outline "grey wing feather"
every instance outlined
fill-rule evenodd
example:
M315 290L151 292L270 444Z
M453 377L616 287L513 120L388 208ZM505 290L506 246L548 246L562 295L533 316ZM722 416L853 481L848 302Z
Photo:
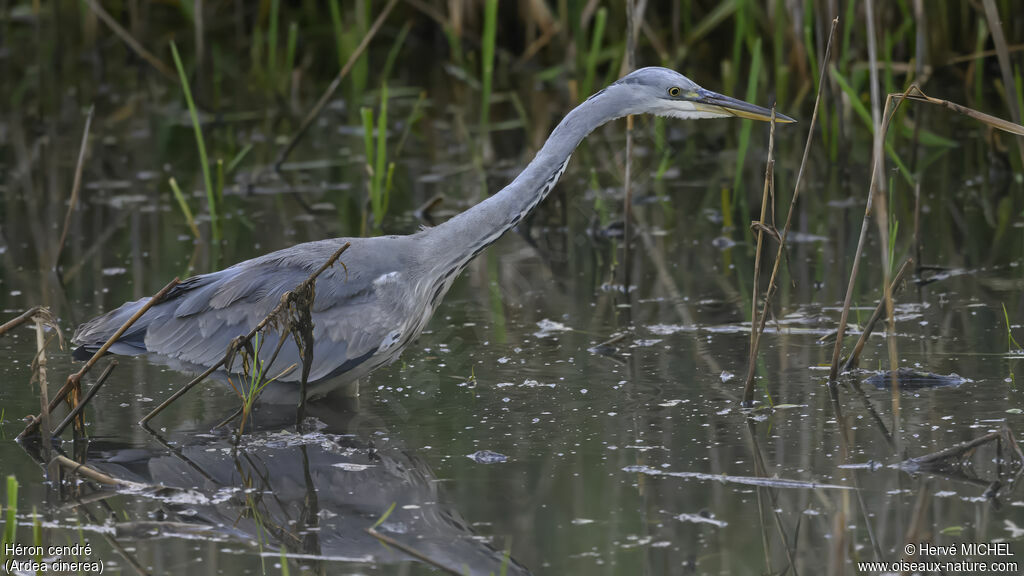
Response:
M221 271L195 277L184 282L162 302L147 312L127 342L135 353L147 351L197 366L210 366L221 360L233 339L252 330L279 302L284 293L296 287L333 254L343 240L330 240L299 245L236 265ZM400 310L401 302L388 287L392 284L375 282L381 275L398 274L402 263L375 250L372 255L359 250L364 242L354 239L352 248L342 258L348 267L338 264L325 271L317 280L314 307L314 359L309 381L333 376L352 368L355 360L366 361L399 326L405 314ZM96 346L118 327L115 323L130 306L137 309L143 301L128 304L79 328L74 339L85 347ZM272 376L292 364L300 363L298 348L289 334L271 371ZM261 357L267 360L282 336L270 329L263 336ZM294 370L280 380L293 381L300 379L300 370Z

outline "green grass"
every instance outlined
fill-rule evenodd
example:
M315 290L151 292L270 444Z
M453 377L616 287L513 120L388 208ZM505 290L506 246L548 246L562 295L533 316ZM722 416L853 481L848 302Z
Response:
M297 49L298 37L298 24L292 21L289 25L284 71L286 80L284 83L290 91L292 87L293 74Z
M280 553L281 571L282 576L290 576L290 572L287 558L286 553L286 549L283 544L280 549Z
M840 75L834 66L829 69L829 73L839 86L842 91L846 94L853 110L869 129L870 133L874 134L874 124L870 113L861 99L860 96L847 79ZM914 187L914 179L909 169L896 152L889 138L890 134L886 134L884 146L887 155L897 167L908 185Z
M774 4L774 17L775 27L773 35L773 56L775 67L775 74L774 78L777 106L784 107L788 103L787 96L787 91L789 80L789 69L787 63L787 54L785 49L784 40L786 33L786 27L788 23L784 2L777 0Z
M194 102L186 73L176 46L173 40L170 44L173 58L179 75L183 93L188 107L195 135L197 148L202 169L210 216L212 235L215 244L219 244L221 239L221 233L218 219L214 188L212 182L209 160L207 154L205 143L197 109Z
M32 509L33 545L37 548L38 552L35 556L35 561L40 564L42 564L42 528L40 519L35 506L33 506Z
M394 157L400 158L406 142L413 128L416 124L423 116L423 112L422 108L426 98L426 92L421 90L404 124L404 128L394 151Z
M480 135L483 140L487 139L489 132L489 119L493 80L497 25L498 0L486 0L484 18L484 25L482 43L481 68L481 77L482 83L481 92Z
M583 83L580 86L577 99L581 102L590 97L594 90L594 82L607 19L607 9L602 7L595 13L590 46L586 54L585 63L585 74Z
M732 36L733 43L732 50L732 57L729 63L728 74L725 80L724 87L726 93L730 93L734 92L738 83L740 71L740 63L743 58L743 52L744 40L746 40L749 4L751 0L735 0L734 29ZM760 41L759 36L756 40Z
M269 27L267 38L267 69L270 82L272 86L277 86L279 70L278 65L278 40L280 13L280 0L271 0L270 4Z
M734 174L733 188L738 199L744 199L747 197L742 192L743 175L747 152L749 148L754 120L745 119L741 121L739 140L737 151L737 164ZM755 41L752 51L752 60L748 80L746 98L747 102L756 102L758 93L758 81L761 69L761 39L759 38ZM746 202L740 202L741 207Z
M367 107L361 109L367 172L369 177L369 186L368 190L373 220L373 227L376 232L381 232L384 219L387 213L394 169L394 162L387 162L387 126L388 94L387 83L381 85L381 97L380 112L376 119L376 140L374 140L374 117L373 110Z
M407 21L400 30L393 43L388 53L387 58L380 74L380 77L387 81L394 69L396 63L403 47L407 36L412 26L412 21Z
M253 148L253 143L247 143L232 159L226 167L226 173L230 174L234 172L243 160Z
M341 10L339 4L339 0L331 0L328 3L332 26L332 31L334 37L339 69L344 66L347 56L347 48L344 29L342 22Z
M1007 333L1008 343L1008 352L1013 353L1024 349L1015 339L1012 333L1008 313L1004 302L1002 306Z
M195 221L191 210L188 205L187 201L179 187L179 186L175 178L171 177L169 180L169 184L178 203L184 217L196 240L200 240L201 236Z
M17 523L17 515L18 483L14 475L7 476L7 506L2 541L0 541L0 564L5 564L7 559L5 550L7 545L15 542L15 538Z
M372 530L374 530L383 524L391 514L394 510L396 506L396 502L392 502L385 512L384 512L370 528Z
M354 15L349 25L345 25L345 15L342 10L343 4L338 0L331 0L328 4L339 70L343 67L355 50L363 37L367 34L369 14L373 3L368 0L348 2L343 5L353 7ZM368 55L370 51L369 46L355 61L350 71L347 79L349 92L349 110L356 110L362 102L368 81L369 69Z
M277 377L267 379L264 370L264 360L260 358L261 346L261 336L258 331L253 338L252 347L254 353L251 358L247 357L242 361L246 363L244 367L245 372L238 386L229 380L232 386L239 395L242 403L242 412L239 427L239 436L243 433L256 401L266 386L273 382ZM277 376L282 375L294 367L290 367ZM287 336L282 334L282 338Z

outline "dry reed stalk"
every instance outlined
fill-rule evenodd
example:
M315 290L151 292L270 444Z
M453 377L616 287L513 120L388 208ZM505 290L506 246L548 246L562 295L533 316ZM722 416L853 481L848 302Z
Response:
M927 525L925 522L925 517L932 504L930 478L925 478L916 496L911 517L911 521L908 527L904 538L904 542L909 543L915 543L920 542L923 536L922 531ZM901 558L904 562L915 560L919 553L907 554L907 550L918 550L913 546L904 546Z
M850 310L856 278L859 270L860 257L863 251L866 238L868 225L873 209L873 205L881 178L878 163L879 155L875 154L875 161L876 165L872 171L872 176L869 186L869 191L862 223L860 235L854 257L843 308L841 313L831 365L829 377L830 382L836 381L838 375L839 359ZM892 107L893 95L889 95L886 100L882 125L876 129L876 140L880 139L884 142L884 135L895 112L889 113Z
M91 125L94 115L95 109L95 105L91 105L89 109L86 119L78 158L74 175L73 183L69 203L65 217L62 232L58 244L53 266L55 270L59 267L60 260L66 241L71 222L72 215L77 205L82 181L82 176L85 158L88 148L88 141Z
M799 197L804 174L812 143L822 95L835 32L838 22L838 18L834 18L829 33L820 70L819 84L811 119L804 151L794 187L794 191L788 211L786 221L779 239L779 245L766 293L759 324L751 327L751 331L757 331L758 335L753 341L755 351L751 354L752 358L756 358L756 348L759 343L760 336L763 332L770 304L775 291L776 280L784 252L786 239L791 226L796 203ZM744 391L743 406L750 406L753 400L753 362L751 362Z
M11 330L31 320L39 313L45 309L39 306L35 306L26 311L15 318L7 322L0 326L0 336L4 335Z
M98 471L84 464L75 461L62 455L55 455L54 460L72 473L105 485L122 487L135 489L140 488L149 488L149 486L144 484L118 479Z
M762 252L766 224L767 210L770 198L774 198L774 194L770 192L774 186L774 152L776 121L776 109L772 106L768 150L765 172L765 176L760 217L758 222L757 237L753 275L751 302L751 326L748 373L745 388L744 403L749 404L752 400L753 389L752 384L756 361L757 348L759 336L755 328L758 324L757 320L758 316L757 312ZM751 397L747 398L748 390Z
M631 267L630 255L631 239L632 199L633 194L632 179L632 162L634 139L633 129L634 125L634 119L631 115L626 117L626 132L624 185L623 232L623 283L626 300L630 301ZM620 76L634 71L636 58L636 33L635 20L637 16L636 0L626 0L626 9L627 31L625 56L620 72Z
M899 385L896 373L898 366L898 356L894 334L894 306L890 284L891 267L888 250L889 244L888 211L885 180L883 176L885 164L884 153L884 144L886 132L881 129L881 112L880 81L878 75L877 42L874 19L874 0L865 0L868 43L872 122L874 130L873 147L873 167L877 174L872 173L872 181L877 182L871 193L875 195L875 215L880 237L881 260L883 271L883 300L885 304L889 326L887 341L890 369L893 373L891 390L893 421L898 423L900 406Z
M176 84L178 83L178 78L177 74L144 47L108 13L102 7L97 0L85 0L94 14L98 16L129 48L155 68L161 75Z
M889 94L886 101L880 137L884 138L892 119L902 102L908 100L941 106L969 117L999 130L1018 135L1024 135L1024 126L996 117L992 116L950 101L928 96L915 84L911 84L903 93ZM860 257L864 246L868 223L873 207L873 202L876 195L880 171L876 168L873 172L859 240L855 253L837 335L829 377L829 381L835 381L838 375L838 366L843 338L848 320L849 310L852 303L852 295L859 267Z
M34 317L37 349L36 356L33 363L34 373L33 378L40 386L40 403L42 419L42 426L49 431L49 414L46 408L49 402L48 395L47 363L46 350L48 343L45 333L45 323L38 315ZM40 445L44 458L48 460L51 447L49 439L44 438Z

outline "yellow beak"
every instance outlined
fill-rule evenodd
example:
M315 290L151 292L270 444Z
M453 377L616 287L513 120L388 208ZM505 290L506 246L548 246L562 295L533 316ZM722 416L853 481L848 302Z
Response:
M772 111L769 109L727 96L706 90L701 90L698 94L698 98L693 101L696 109L715 113L732 115L737 117L767 122L771 121ZM797 123L795 119L780 113L776 112L774 120L778 123Z

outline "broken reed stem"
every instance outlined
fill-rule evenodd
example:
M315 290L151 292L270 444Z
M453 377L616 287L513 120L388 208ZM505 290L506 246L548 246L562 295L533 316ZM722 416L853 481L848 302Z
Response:
M39 306L34 306L20 315L0 326L0 336L4 335L11 330L31 320L44 309Z
M872 171L872 176L859 238L854 257L843 307L837 332L829 376L829 381L834 382L838 375L839 361L842 348L842 343L846 328L862 252L865 244L868 226L872 212L874 199L877 193L881 172L879 164L879 156L875 155L876 165ZM914 86L910 85L893 107L894 94L890 94L887 98L883 115L882 125L876 132L876 137L884 140L890 122L900 104Z
M626 120L627 125L626 132L624 186L623 229L623 285L626 302L630 301L631 266L630 255L630 236L632 232L630 224L632 217L632 197L633 191L631 181L631 173L633 142L633 116L629 115Z
M46 348L48 343L45 335L44 322L38 315L34 319L36 331L36 340L37 352L34 364L35 379L38 383L40 388L40 413L42 417L41 423L45 429L49 430L49 414L46 408L49 402L48 395L47 363L46 352ZM44 458L49 459L51 444L44 440L41 444L41 448Z
M148 487L146 485L115 478L94 469L84 464L75 461L62 455L55 455L54 460L72 473L105 485L125 487L131 488Z
M67 238L71 222L72 215L76 208L78 201L81 185L85 158L88 148L88 141L92 122L95 110L95 105L91 105L89 109L86 119L72 186L70 199L64 221L63 228L57 247L57 252L54 258L54 269L58 268L60 260Z
M879 302L866 326L860 335L853 351L844 364L842 369L844 372L856 367L859 361L859 357L868 338L871 334L876 324L883 314L883 308L887 307L884 297ZM899 289L905 277L914 261L912 258L907 258L902 265L890 285L888 293L893 296Z
M319 268L295 288L282 295L281 301L247 334L239 336L231 341L222 359L189 382L161 403L138 422L139 426L145 426L149 421L190 390L218 369L229 363L237 352L247 345L256 334L262 331L280 314L287 309L293 294L298 293L314 283L319 275L332 266L345 251L350 247L350 243L346 242ZM285 338L286 334L282 332L281 339Z
M347 76L349 72L375 35L397 2L397 0L390 0L369 29L337 75L317 102L303 120L298 129L286 145L277 155L273 163L273 169L277 171L288 157L301 138L332 97L340 85L341 81Z
M898 355L895 337L895 321L894 306L890 284L891 266L889 255L889 209L886 194L884 147L886 132L881 129L880 105L880 83L878 75L877 43L874 18L874 0L866 0L866 24L868 39L869 67L872 109L872 125L875 131L873 141L873 167L878 173L877 185L872 192L876 197L875 217L881 240L879 244L883 274L883 299L886 308L888 321L887 344L891 375L891 390L892 414L894 423L899 422L900 403L899 382L897 377L898 363ZM888 109L889 96L885 104Z
M939 463L956 458L961 458L981 445L1000 439L1005 439L1009 443L1015 443L1012 432L1005 426L1002 431L991 432L979 437L923 456L910 458L905 461L900 465L935 466Z
M768 205L770 196L771 183L774 178L774 151L776 120L776 110L773 104L771 115L768 152L765 170L762 201L757 238L753 276L751 303L751 326L748 373L744 391L744 404L751 404L753 397L753 378L756 361L757 347L760 335L756 332L757 320L757 310L762 252Z
M117 360L113 359L107 366L101 374L94 385L90 389L85 396L70 412L65 418L53 431L51 436L55 437L60 436L63 431L73 420L77 416L81 413L107 379L118 364ZM42 427L48 428L44 422Z
M88 371L133 324L153 306L159 303L180 282L175 278L157 293L118 329L93 355L77 373L70 375L65 383L50 402L45 413L52 413L57 406L72 390L80 385L80 380ZM25 428L16 439L21 440L36 430L41 422L42 413L32 417Z
M775 291L776 280L784 252L786 239L792 223L792 219L803 181L806 166L811 148L825 81L825 74L830 57L833 40L839 17L833 19L828 37L820 71L818 89L813 110L804 151L794 187L794 191L783 230L780 236L778 249L769 282L766 292L759 324L751 327L751 331L757 331L758 336L753 339L753 350L751 356L751 365L748 371L748 376L744 391L743 406L750 406L753 400L753 361L756 357L756 349L759 344L760 334L763 332L770 304Z
M892 93L891 97L902 100L904 99L936 105L969 117L997 129L1020 136L1024 136L1024 126L1017 123L983 113L968 107L946 100L929 96L923 92L916 83L910 85L904 93Z
M176 84L178 83L178 75L144 47L108 13L104 10L96 0L84 0L93 12L119 37L129 46L129 48L155 68L159 73L169 80Z

